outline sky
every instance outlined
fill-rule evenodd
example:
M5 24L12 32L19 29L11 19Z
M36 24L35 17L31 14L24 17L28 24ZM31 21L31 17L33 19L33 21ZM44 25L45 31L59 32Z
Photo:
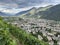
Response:
M60 0L0 0L0 11L10 13L16 13L23 10L26 10L32 7L43 7L49 5L53 5L60 4ZM17 12L14 12L15 11Z
M22 8L32 6L42 5L43 3L43 5L54 4L60 4L60 0L0 0L0 6L3 7L15 8L19 8L17 7Z

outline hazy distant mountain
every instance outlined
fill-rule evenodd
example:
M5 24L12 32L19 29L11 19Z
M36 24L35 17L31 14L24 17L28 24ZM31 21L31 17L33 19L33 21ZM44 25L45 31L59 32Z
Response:
M0 16L3 16L8 15L2 12L0 12Z
M13 16L13 15L2 12L0 12L0 16Z

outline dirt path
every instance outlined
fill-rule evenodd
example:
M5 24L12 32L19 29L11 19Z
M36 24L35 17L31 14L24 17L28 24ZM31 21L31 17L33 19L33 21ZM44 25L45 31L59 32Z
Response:
M16 40L17 44L18 45L22 45L18 39L16 38L11 34L12 39Z

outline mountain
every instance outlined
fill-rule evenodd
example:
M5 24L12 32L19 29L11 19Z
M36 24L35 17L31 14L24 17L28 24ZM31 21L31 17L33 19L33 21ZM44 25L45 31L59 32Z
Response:
M6 13L0 12L0 16L7 16L7 14Z
M28 10L17 13L15 16L21 16L19 17L27 16L34 15L36 10L36 8L34 7Z
M6 16L8 15L2 12L0 12L0 16Z
M34 8L31 10L26 14L22 15L22 17L29 18L33 18L31 17L37 18L41 18L51 20L55 20L60 21L60 4L54 6L50 5L45 7L41 7L37 9L34 9ZM30 12L31 12L31 13L30 14Z
M56 5L50 8L46 11L45 10L45 14L43 14L43 16L41 18L52 20L59 20L60 22L60 4L59 4L57 5Z
M49 5L49 6L37 8L33 7L32 9L28 11L29 12L20 16L21 17L25 17L30 18L35 17L33 18L38 18L42 15L45 14L46 10L50 8L51 7L53 6L51 5Z
M23 11L16 14L14 15L16 16L23 15L21 14L26 14L29 10L25 11Z
M12 14L6 13L0 11L0 16L14 16Z
M49 5L45 7L39 7L37 10L37 12L41 11L45 11L49 8L53 6L54 5Z
M19 12L15 15L17 16L28 13L31 9L28 10L20 12Z
M47 15L44 15L48 13L46 11L50 8L54 6L52 5L48 5L50 6L42 7L38 8L35 15L37 18L42 18L40 17L45 16Z

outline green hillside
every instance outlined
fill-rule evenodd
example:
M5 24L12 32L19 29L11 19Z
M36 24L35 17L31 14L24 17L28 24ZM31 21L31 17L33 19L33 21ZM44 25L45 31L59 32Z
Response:
M52 7L45 11L45 12L41 18L52 20L55 20L60 21L60 4L56 5Z
M27 33L21 29L10 24L7 24L5 21L4 22L0 16L0 45L50 45L48 43L41 40L42 41L39 40L35 37L30 34Z

